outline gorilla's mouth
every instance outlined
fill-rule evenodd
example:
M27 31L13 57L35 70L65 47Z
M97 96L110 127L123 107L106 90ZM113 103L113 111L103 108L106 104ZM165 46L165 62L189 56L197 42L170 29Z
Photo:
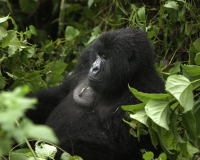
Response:
M93 76L88 76L88 79L94 82L101 82L102 80L102 79L91 77Z

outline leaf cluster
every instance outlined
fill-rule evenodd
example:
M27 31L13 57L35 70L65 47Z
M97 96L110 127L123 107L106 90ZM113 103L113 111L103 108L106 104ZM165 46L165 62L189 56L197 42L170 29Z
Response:
M27 139L40 139L47 140L54 143L57 143L58 141L55 135L52 130L48 127L44 125L36 125L31 122L27 117L26 119L25 112L29 109L34 108L34 104L38 101L36 99L32 99L26 98L23 96L29 92L29 90L28 86L23 86L25 87L19 87L15 89L11 92L1 92L0 95L0 149L0 157L1 157L5 154L10 152L14 144L20 144L25 142L29 145ZM8 158L10 155L9 153Z
M188 159L192 157L194 153L198 152L200 147L200 131L199 122L200 108L199 106L200 98L195 99L193 94L199 90L200 84L199 85L200 79L198 78L191 81L183 75L171 75L167 78L165 87L166 89L166 94L152 94L144 93L140 92L133 88L130 89L134 96L142 102L135 105L122 106L123 109L129 112L129 117L134 120L128 123L132 128L130 132L134 136L140 138L140 136L149 132L152 142L155 147L159 144L167 155L165 159ZM153 159L152 154L149 153L149 158L144 159ZM144 128L146 125L147 129Z

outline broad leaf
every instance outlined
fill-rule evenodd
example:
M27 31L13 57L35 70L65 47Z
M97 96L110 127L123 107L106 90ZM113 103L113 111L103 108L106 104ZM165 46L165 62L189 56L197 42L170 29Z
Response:
M24 132L26 137L28 138L32 138L44 140L54 143L58 143L58 140L53 131L50 127L43 125L36 125L34 124L30 121L26 119L23 119L21 123L20 122L20 127Z
M151 99L165 99L170 96L167 94L151 94L140 92L133 88L129 87L129 89L133 94L136 98L143 102L147 102Z
M200 66L194 65L181 65L182 69L183 69L184 73L188 74L190 76L199 76L200 74Z
M195 117L193 113L194 112L189 111L188 112L182 115L182 122L186 129L186 130L190 135L193 141L195 141L197 139L196 130L196 125L197 125Z
M140 110L134 114L130 114L130 117L142 123L147 126L147 119L148 117L145 111L146 110Z
M71 26L67 26L65 30L65 36L66 40L70 41L74 39L74 38L80 34L79 30L78 30L75 28Z
M146 114L158 125L166 129L167 130L169 130L168 123L169 123L168 114L168 109L167 109L169 102L164 100L151 100L146 104L145 108Z
M169 76L166 83L166 90L175 97L180 104L183 108L183 111L184 113L192 109L193 107L194 100L193 99L193 88L189 80L185 77L181 75L171 75L173 76Z

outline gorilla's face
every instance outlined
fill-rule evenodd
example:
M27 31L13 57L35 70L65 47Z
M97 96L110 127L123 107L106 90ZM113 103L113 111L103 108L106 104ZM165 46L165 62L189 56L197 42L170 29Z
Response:
M130 71L129 66L130 68L130 65L126 56L119 53L114 50L116 49L111 50L102 45L101 49L97 48L93 48L93 53L91 54L95 54L96 58L92 64L91 66L88 74L89 84L96 92L102 95L111 95L119 93L121 90L121 88L128 88L128 79L129 79L128 75L131 75L129 71Z
M92 55L91 64L88 76L89 81L89 85L94 89L96 93L103 95L111 95L123 93L125 89L128 89L128 83L134 83L139 77L141 75L147 70L150 65L151 67L153 63L152 59L152 55L148 52L152 53L152 49L147 40L146 39L146 34L138 30L130 29L122 29L115 31L110 31L102 35L91 45L90 50L90 54Z

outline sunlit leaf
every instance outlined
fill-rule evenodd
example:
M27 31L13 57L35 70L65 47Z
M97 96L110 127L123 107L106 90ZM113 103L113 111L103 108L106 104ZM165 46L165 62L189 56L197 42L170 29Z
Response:
M90 8L94 2L94 0L88 0L88 7Z
M193 99L193 88L190 81L185 77L181 75L171 75L173 76L169 76L166 83L166 90L175 97L180 104L183 108L183 111L184 113L192 109L193 107L194 100Z
M145 11L145 7L141 7L140 9L139 7L138 13L139 19L142 21L146 21L146 19L145 14L146 16Z
M130 114L130 117L146 125L147 127L147 119L148 117L145 111L146 110L140 110L138 111L134 114Z
M168 113L169 115L168 111L168 107L167 109L169 103L168 101L162 100L151 100L146 104L145 108L146 114L158 125L166 129L167 130L169 130L168 123L169 125Z
M0 19L0 23L2 23L8 20L9 16L8 14L6 17L1 17Z
M167 156L166 153L161 153L158 158L158 160L167 160Z
M167 1L165 5L163 6L167 8L172 8L176 10L177 10L179 6L177 2L173 1Z
M154 153L149 151L150 152L145 152L142 156L144 160L152 160L154 157Z
M37 143L36 141L35 148L35 152L37 156L37 157L42 158L49 159L53 159L55 156L57 152L57 148L54 146L47 144L38 141Z

